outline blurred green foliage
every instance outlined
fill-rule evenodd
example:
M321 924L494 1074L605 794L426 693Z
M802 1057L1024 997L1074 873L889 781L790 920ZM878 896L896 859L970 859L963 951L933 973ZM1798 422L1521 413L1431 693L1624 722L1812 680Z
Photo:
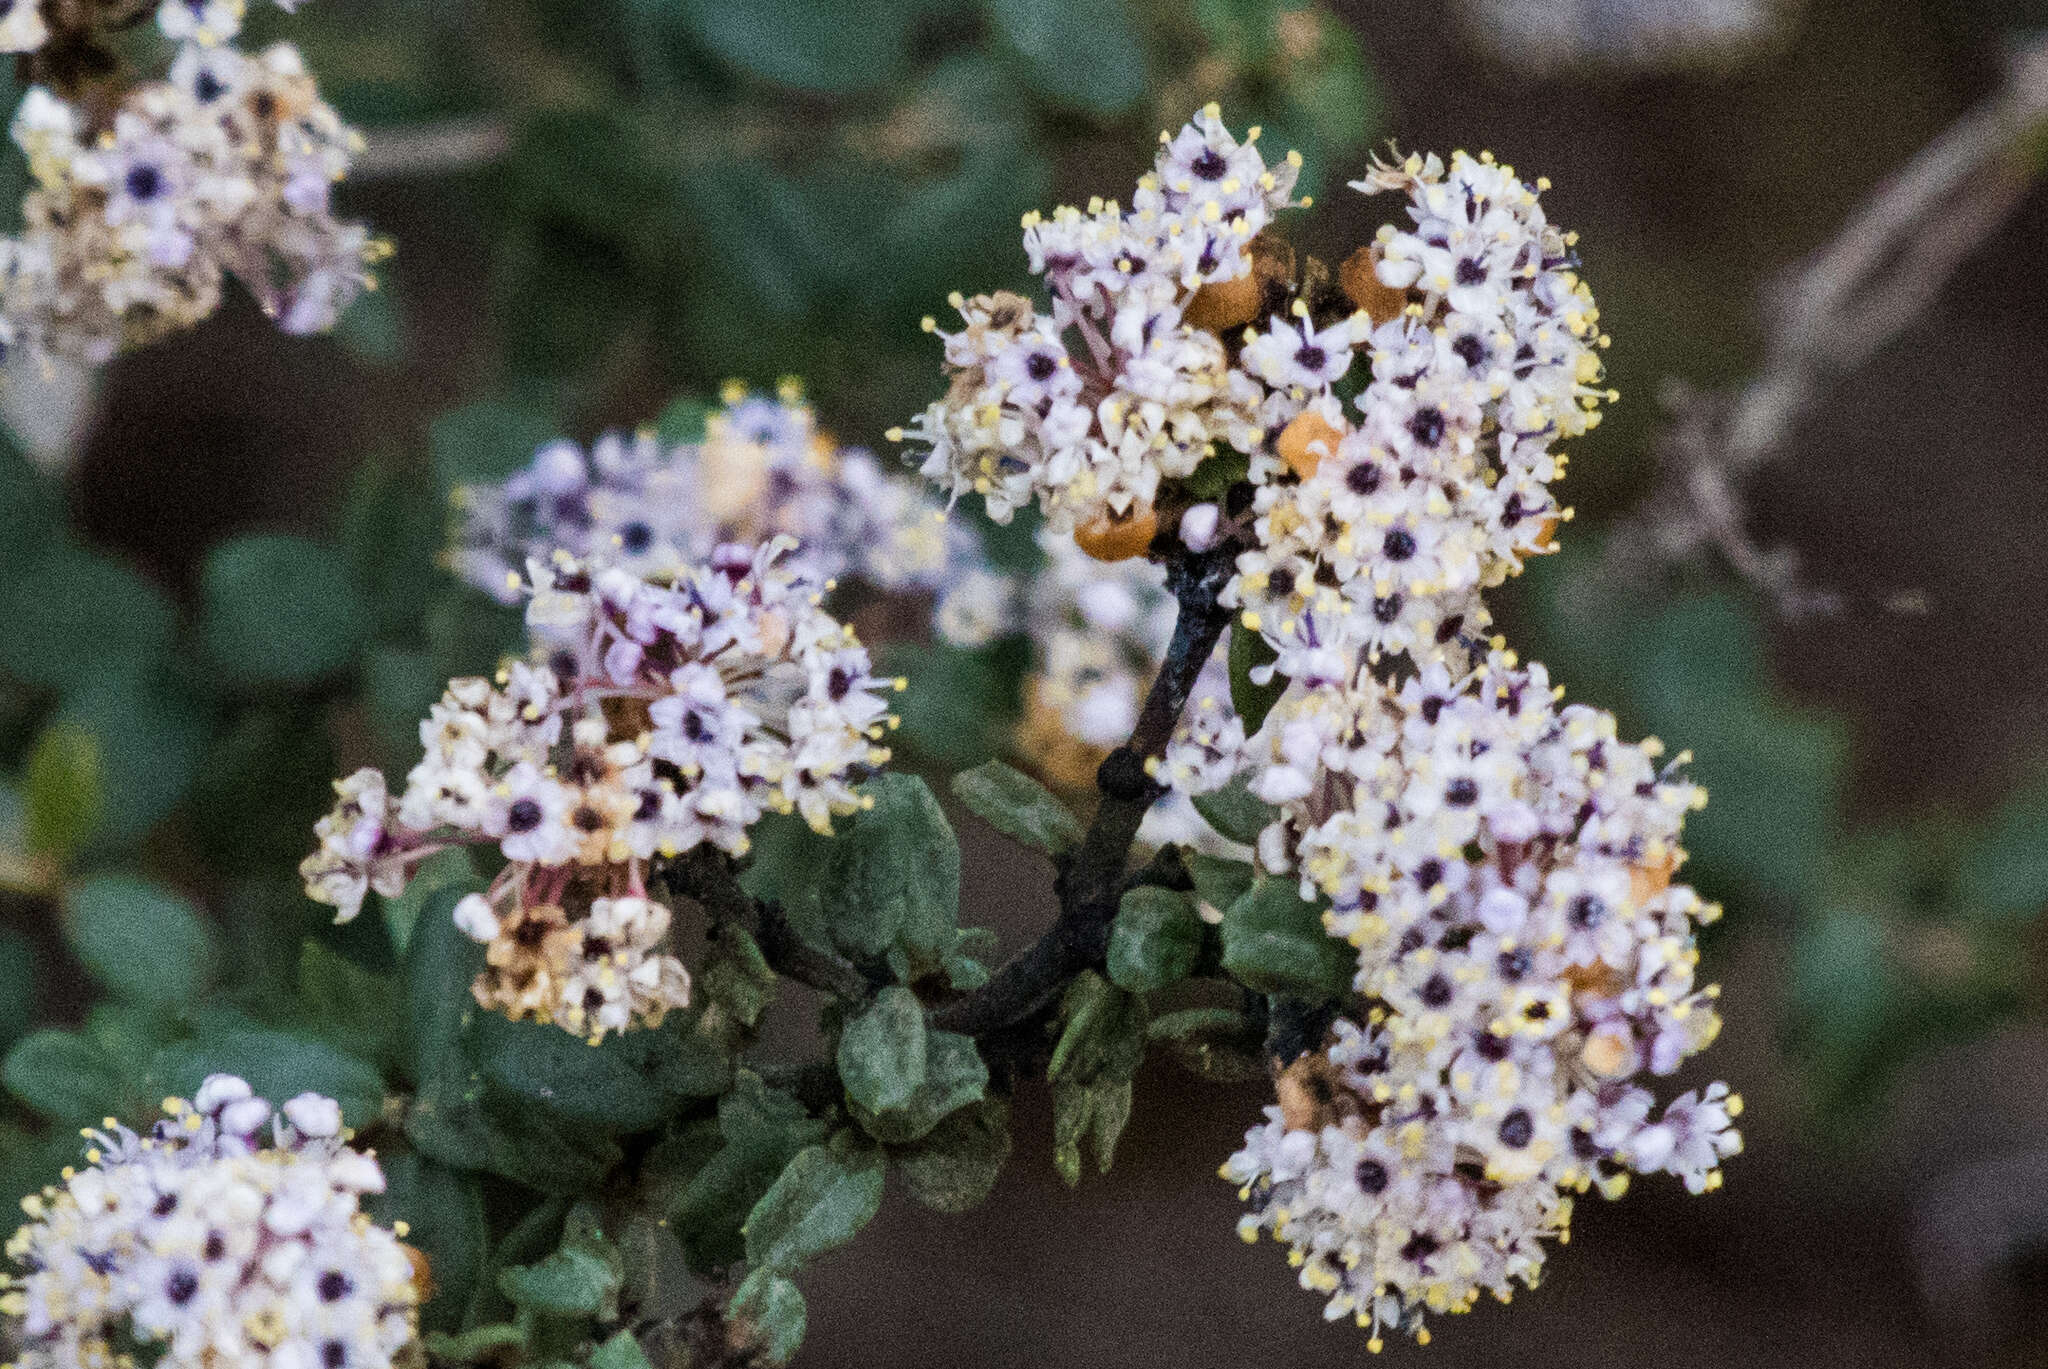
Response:
M978 5L899 0L849 6L832 0L625 0L416 5L370 0L303 10L285 30L303 47L338 108L372 135L446 119L485 119L508 135L507 151L446 184L487 241L505 386L522 396L571 408L687 376L802 374L835 422L873 431L920 405L935 365L914 325L998 261L1018 261L1017 223L1098 144L1137 150L1211 98L1305 156L1304 190L1381 133L1380 97L1356 39L1317 4L1294 0L994 0ZM366 360L391 364L404 356L406 264L400 257L393 288L353 313L341 336Z

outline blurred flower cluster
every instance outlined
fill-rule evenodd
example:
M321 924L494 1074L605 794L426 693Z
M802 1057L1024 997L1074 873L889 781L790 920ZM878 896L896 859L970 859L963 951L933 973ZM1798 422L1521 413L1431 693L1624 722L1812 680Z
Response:
M113 89L101 84L29 88L13 118L12 136L27 158L33 182L22 207L23 232L0 244L0 346L97 362L196 323L217 309L225 279L237 278L287 333L324 332L369 281L368 265L382 250L363 227L334 217L330 189L345 173L361 141L322 98L295 47L281 43L250 55L233 46L244 8L239 0L164 0L157 16L163 35L179 47L166 75ZM12 6L10 45L36 70L35 53L53 40L36 5ZM92 40L91 32L64 36L66 44ZM87 24L112 20L87 7Z
M134 1346L160 1347L159 1363L178 1369L228 1365L240 1369L383 1369L401 1361L416 1337L420 1279L408 1247L358 1209L362 1198L384 1191L385 1178L374 1155L350 1148L338 1104L315 1093L298 1094L276 1111L237 1076L213 1075L190 1100L169 1099L165 1117L140 1135L110 1118L87 1133L89 1166L24 1203L30 1220L6 1245L19 1274L6 1281L0 1308L21 1319L24 1369L120 1363Z

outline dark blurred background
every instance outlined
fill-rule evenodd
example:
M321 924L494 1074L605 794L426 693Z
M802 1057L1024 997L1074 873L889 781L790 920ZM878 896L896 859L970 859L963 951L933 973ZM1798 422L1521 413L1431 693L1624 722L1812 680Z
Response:
M1749 490L1752 535L1795 548L1842 609L1790 620L1711 560L1615 584L1602 535L1659 483L1660 384L1734 385L1758 363L1764 286L1827 241L1867 194L1991 90L2048 12L2027 0L1825 0L1770 6L1755 33L1705 45L1684 24L1748 6L1592 0L1515 4L1050 4L1059 43L1108 34L1066 64L974 6L782 0L604 5L318 2L290 25L338 105L371 133L373 166L345 194L399 249L380 297L330 340L283 339L243 300L197 331L111 366L76 443L48 442L76 534L190 606L209 547L252 528L329 536L373 467L431 509L448 413L482 401L577 435L652 417L670 397L799 372L836 435L873 444L936 391L938 358L914 324L946 295L1019 283L1018 211L1094 193L1125 196L1157 133L1209 98L1308 152L1319 203L1291 232L1332 261L1369 236L1380 209L1341 190L1372 147L1492 149L1525 174L1552 177L1551 216L1578 230L1623 402L1572 453L1570 550L1505 594L1507 628L1580 696L1697 751L1714 803L1697 824L1695 881L1729 908L1705 949L1729 1027L1704 1066L1745 1093L1747 1150L1710 1197L1644 1180L1617 1206L1590 1199L1543 1287L1387 1351L1450 1366L2038 1364L2048 1358L2048 1048L2039 911L2048 902L2042 603L2047 599L2048 195L2032 189L1905 333L1829 392ZM1332 1365L1364 1357L1364 1334L1323 1324L1278 1251L1235 1240L1236 1195L1214 1173L1265 1100L1265 1089L1207 1084L1152 1062L1113 1173L1068 1192L1052 1173L1048 1101L1028 1087L1018 1102L1018 1157L983 1210L952 1219L893 1201L874 1228L809 1279L812 1365ZM266 791L266 820L307 832L333 761L364 754L388 671L365 684L256 700L223 722L197 770L218 774L223 737L314 735L305 782ZM204 792L158 824L139 858L220 909L248 889L256 853L289 850L206 818ZM1013 949L1049 917L1049 872L966 821L966 920L995 926ZM84 994L27 899L5 907L44 970L40 1017L76 1017ZM422 128L471 136L452 167L407 139ZM24 750L52 698L31 689L7 726ZM390 650L442 659L432 625ZM1654 19L1677 37L1629 39Z

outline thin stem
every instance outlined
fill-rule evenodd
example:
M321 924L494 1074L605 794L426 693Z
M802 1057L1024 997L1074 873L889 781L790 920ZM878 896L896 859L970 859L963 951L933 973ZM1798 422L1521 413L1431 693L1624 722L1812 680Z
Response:
M1960 118L1872 192L1832 239L1771 290L1762 311L1766 334L1762 364L1749 381L1729 391L1701 392L1679 384L1668 385L1664 401L1674 420L1658 445L1665 478L1618 530L1609 555L1618 578L1663 568L1710 549L1789 617L1838 609L1843 596L1804 584L1791 549L1759 547L1748 530L1745 481L1790 447L1834 383L1893 341L1933 303L1961 263L2009 219L2038 175L2038 160L2029 150L2048 125L2048 40L2036 40L2014 56L2001 89Z
M1162 755L1198 678L1230 620L1230 611L1218 601L1239 548L1229 540L1206 552L1175 559L1168 568L1168 587L1180 605L1173 638L1129 740L1105 758L1096 775L1102 798L1080 846L1063 858L1056 885L1061 912L1037 942L1000 969L984 987L933 1012L933 1026L975 1037L986 1053L1007 1063L1028 1059L1043 1043L1035 1025L1079 972L1103 961L1120 898L1134 882L1176 883L1187 878L1174 859L1158 860L1134 876L1129 869L1130 853L1143 818L1165 790L1147 774L1146 762ZM752 934L777 972L849 1001L865 1000L874 986L855 964L802 942L775 903L753 899L740 887L732 858L706 846L663 865L661 874L675 890L699 901L712 921L729 920ZM798 1066L788 1081L815 1090L831 1066Z
M934 1013L933 1025L979 1038L1018 1026L1045 1011L1076 973L1102 960L1126 877L1130 851L1144 816L1164 790L1146 774L1145 762L1162 754L1198 676L1210 658L1231 613L1217 601L1235 557L1236 546L1225 543L1204 554L1175 561L1169 568L1169 586L1180 606L1173 639L1129 741L1110 754L1096 772L1102 798L1083 843L1063 861L1057 884L1061 910L1056 922L1033 945L999 970L985 986Z
M467 172L500 162L510 154L514 142L512 129L502 117L494 115L474 118L460 118L413 126L377 130L368 137L351 170L356 179L425 179Z
M728 921L743 928L755 939L772 969L819 990L856 1003L868 996L872 985L850 961L807 944L793 929L777 903L751 898L739 885L732 858L710 847L699 845L679 859L665 863L662 872L674 889L700 902L713 922Z

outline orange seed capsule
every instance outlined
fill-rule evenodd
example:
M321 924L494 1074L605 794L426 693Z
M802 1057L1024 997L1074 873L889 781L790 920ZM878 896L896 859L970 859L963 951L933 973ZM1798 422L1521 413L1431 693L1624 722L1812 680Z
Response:
M1631 902L1639 908L1670 886L1676 863L1675 857L1667 855L1662 861L1654 864L1641 864L1633 866L1630 873L1631 887L1630 894Z
M1185 308L1183 318L1192 327L1218 332L1250 322L1257 315L1263 292L1262 282L1255 274L1247 274L1235 279L1211 282L1198 289Z
M1344 433L1312 409L1300 414L1288 423L1276 440L1277 453L1302 480L1310 479L1323 457L1333 454Z
M1574 995L1587 994L1597 997L1614 997L1621 993L1625 984L1619 972L1601 960L1589 965L1571 965L1566 968L1562 977Z
M1108 512L1075 530L1076 544L1091 557L1108 562L1120 561L1144 554L1149 547L1158 529L1158 515L1150 505L1135 507L1122 518Z
M412 1281L421 1302L429 1300L436 1292L437 1286L433 1277L429 1258L423 1250L402 1241L400 1245L412 1267Z
M1285 1127L1290 1131L1317 1130L1333 1118L1333 1106L1336 1092L1332 1076L1335 1072L1322 1052L1309 1049L1285 1067L1277 1070L1275 1079L1277 1100Z
M1407 291L1383 284L1375 273L1376 260L1372 246L1361 246L1348 257L1340 269L1339 280L1346 297L1357 307L1367 313L1375 325L1387 322L1400 316L1410 300Z
M1629 1050L1628 1043L1619 1035L1610 1031L1597 1031L1587 1038L1582 1054L1586 1066L1595 1074L1604 1078L1612 1078L1622 1073L1628 1061Z

